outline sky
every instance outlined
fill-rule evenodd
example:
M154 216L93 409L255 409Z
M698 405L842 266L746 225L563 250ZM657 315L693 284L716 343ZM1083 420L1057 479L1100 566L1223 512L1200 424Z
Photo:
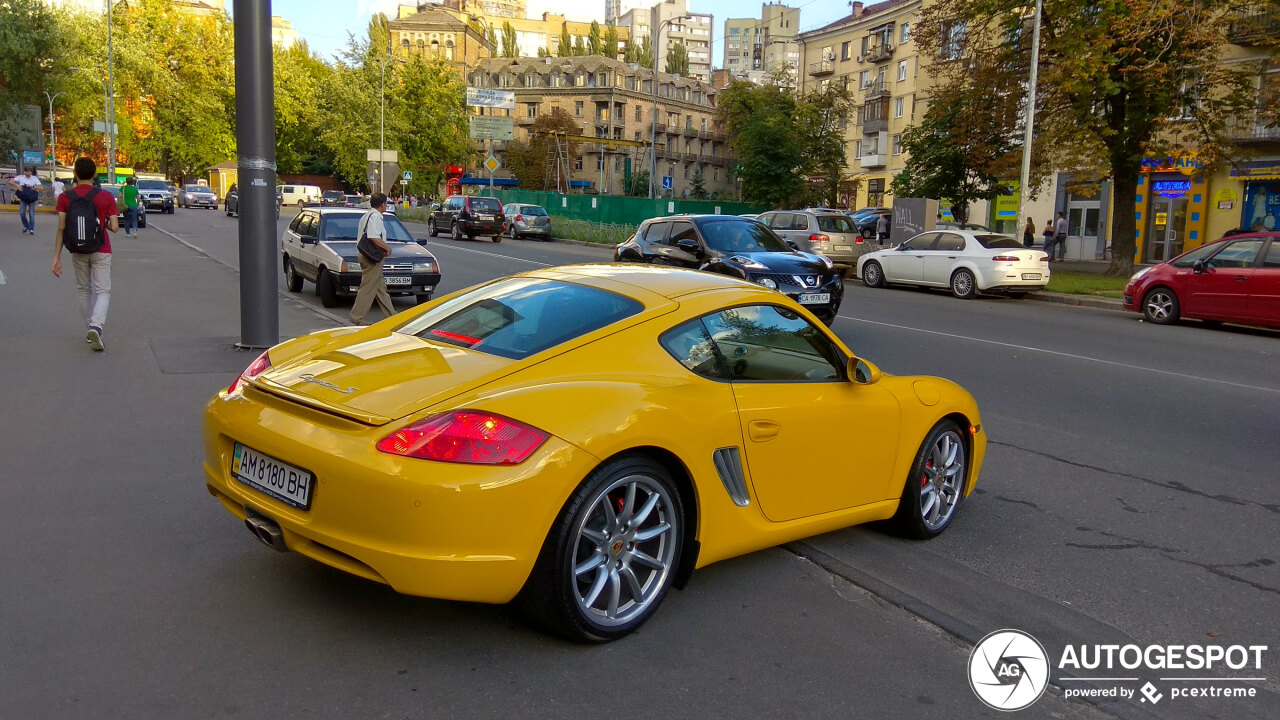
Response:
M393 17L400 0L272 0L272 12L290 21L299 37L306 39L309 46L327 58L347 44L348 32L362 35L373 12L382 11ZM722 57L720 43L724 28L723 21L731 17L759 17L762 2L737 0L689 0L690 10L714 15L715 29L713 36L713 64L719 67ZM603 22L605 0L526 0L529 17L540 17L543 12L561 13L571 19L589 21L593 19ZM843 0L792 0L787 4L800 9L800 30L804 31L819 27L849 14L849 4ZM414 4L414 0L404 0L404 4Z

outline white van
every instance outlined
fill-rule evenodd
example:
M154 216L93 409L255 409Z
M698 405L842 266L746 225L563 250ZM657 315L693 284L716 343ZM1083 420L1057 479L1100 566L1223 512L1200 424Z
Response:
M322 192L318 186L285 184L279 187L283 205L296 205L300 207L309 204L321 204Z

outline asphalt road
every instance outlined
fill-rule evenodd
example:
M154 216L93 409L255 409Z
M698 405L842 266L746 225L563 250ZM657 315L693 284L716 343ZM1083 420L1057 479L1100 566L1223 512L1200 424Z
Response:
M0 562L6 584L0 617L0 693L28 716L296 716L556 716L599 712L616 702L659 716L972 717L990 713L969 692L963 669L970 643L992 630L1010 626L1035 634L1054 657L1068 643L1280 645L1278 538L1280 459L1280 335L1257 330L1145 325L1134 315L1007 299L956 300L942 293L850 286L835 329L852 349L890 372L940 375L960 382L977 396L991 444L980 484L945 535L929 543L903 542L872 527L842 531L704 569L637 636L599 649L568 646L523 628L502 609L408 599L295 557L274 555L250 540L198 486L199 406L245 359L199 352L200 338L235 337L236 220L210 211L180 210L118 253L108 358L81 353L70 283L48 279L46 240L15 242L17 219L0 216L0 267L10 278L0 290L0 368L23 381L11 385L0 443L8 467L0 484L0 537L11 550ZM601 248L517 241L455 243L443 238L427 242L443 265L442 292L539 266L608 259ZM1275 658L1267 656L1252 700L1102 704L1113 715L1156 717L1280 717ZM295 297L281 283L283 335L331 324L309 285ZM858 431L815 420L813 447L856 461ZM1026 716L1091 716L1097 708L1063 700L1053 691ZM148 297L129 295L130 276ZM209 366L181 370L192 356Z

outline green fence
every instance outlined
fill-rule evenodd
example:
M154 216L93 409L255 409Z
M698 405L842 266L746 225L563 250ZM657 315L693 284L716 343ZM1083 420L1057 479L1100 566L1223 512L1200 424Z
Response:
M585 195L562 195L554 192L508 189L496 189L495 193L502 203L524 203L541 205L550 215L595 223L635 226L650 218L681 213L734 215L766 212L770 207L739 202L657 199Z

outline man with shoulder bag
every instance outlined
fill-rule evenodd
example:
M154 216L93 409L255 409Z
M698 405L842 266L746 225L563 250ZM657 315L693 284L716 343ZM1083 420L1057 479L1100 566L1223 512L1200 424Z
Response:
M63 248L69 249L74 264L80 308L88 329L86 340L96 352L105 349L103 334L110 296L111 247L108 233L119 231L117 203L111 194L94 186L98 170L92 159L83 156L74 163L75 185L60 196L57 204L58 224L51 272L61 278L63 268L61 258Z
M357 231L358 241L357 245L358 257L362 272L361 281L350 316L351 322L356 325L365 325L364 319L375 300L387 317L394 315L395 311L385 284L382 268L382 260L392 252L386 241L386 232L383 216L387 203L387 195L378 191L371 196L370 209L360 220Z

